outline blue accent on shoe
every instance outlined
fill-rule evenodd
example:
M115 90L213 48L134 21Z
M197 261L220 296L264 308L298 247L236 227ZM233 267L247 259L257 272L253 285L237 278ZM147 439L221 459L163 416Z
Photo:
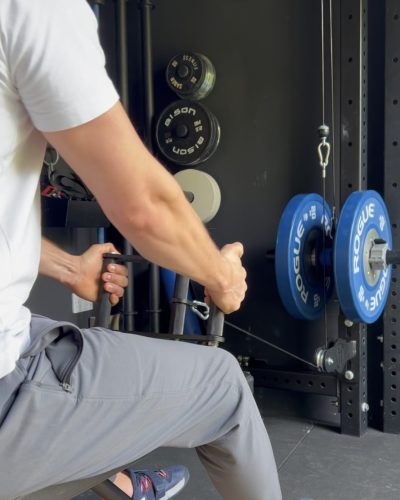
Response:
M157 470L145 470L139 471L131 469L125 471L131 479L134 489L132 500L166 500L172 498L184 488L188 481L190 476L189 471L184 465L176 465Z

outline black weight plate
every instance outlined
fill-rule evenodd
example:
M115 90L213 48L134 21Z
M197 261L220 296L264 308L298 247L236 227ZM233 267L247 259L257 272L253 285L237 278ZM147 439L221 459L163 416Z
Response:
M207 147L201 157L201 164L211 158L218 148L221 136L221 129L218 121L215 115L209 111L211 119L211 138Z
M219 136L212 113L203 106L196 102L180 100L174 102L163 111L158 120L156 128L156 141L159 149L164 156L169 160L179 165L193 166L200 163L210 157L211 149L216 149L214 144L210 146L210 141L215 141Z
M215 68L209 59L203 55L190 52L186 52L177 55L172 58L169 63L166 70L166 79L169 86L179 97L186 99L200 100L206 97L212 90L215 84L216 77Z

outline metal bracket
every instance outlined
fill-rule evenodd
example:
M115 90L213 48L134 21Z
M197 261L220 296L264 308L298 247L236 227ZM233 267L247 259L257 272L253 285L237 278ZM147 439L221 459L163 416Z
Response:
M199 301L195 300L181 299L174 298L171 302L176 303L183 304L190 307L193 313L195 314L201 319L205 321L208 320L210 313L210 309L208 305L204 302Z
M336 343L330 349L320 348L316 350L315 357L315 362L321 372L345 374L346 364L355 357L357 350L356 345L356 341L346 341L343 339L338 339Z

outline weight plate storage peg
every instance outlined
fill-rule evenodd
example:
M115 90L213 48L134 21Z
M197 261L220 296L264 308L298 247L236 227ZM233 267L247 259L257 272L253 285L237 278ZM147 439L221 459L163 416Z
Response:
M285 208L279 224L275 252L275 269L279 294L283 303L290 314L299 319L313 320L318 318L321 314L332 293L333 287L331 255L332 254L331 225L332 216L330 208L320 195L313 193L309 194L300 194L293 197Z
M184 52L173 57L168 64L166 71L166 79L169 86L178 96L184 99L189 99L198 100L203 99L208 96L214 87L216 78L215 68L209 59L205 55L188 52Z
M382 256L383 265L380 270L371 264L371 253L375 242L385 242L390 250L392 246L392 238L390 221L384 201L376 191L353 192L346 201L342 209L337 228L334 249L334 270L337 294L343 311L347 318L354 322L372 323L376 321L384 310L390 288L391 272L391 267L386 265L386 255Z
M186 169L175 174L175 178L202 221L205 223L210 222L215 216L220 208L221 200L221 192L218 184L212 176L205 172L192 169Z
M221 132L218 121L211 111L196 102L180 100L172 103L160 114L156 128L156 139L159 150L170 161L178 165L193 166L206 161L214 154L219 144Z

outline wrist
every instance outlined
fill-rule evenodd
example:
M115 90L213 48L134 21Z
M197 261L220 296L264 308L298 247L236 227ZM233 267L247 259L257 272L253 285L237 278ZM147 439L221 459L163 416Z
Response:
M71 255L67 253L63 252L62 254L58 254L57 260L54 264L51 277L58 281L61 285L65 286L73 291L77 284L79 277L79 271L80 265L79 261L80 257L76 255Z
M73 291L76 287L77 283L79 279L80 271L79 273L80 265L80 256L76 256L68 254L64 254L62 259L59 262L59 268L57 281L58 281L63 285L67 287Z
M210 277L209 282L205 285L208 290L216 293L221 294L228 292L230 290L232 281L232 267L229 261L222 255L220 255L220 258L215 270Z
M44 238L42 238L41 255L39 270L40 274L53 279L73 290L79 280L81 265L81 257L72 255L66 252Z

